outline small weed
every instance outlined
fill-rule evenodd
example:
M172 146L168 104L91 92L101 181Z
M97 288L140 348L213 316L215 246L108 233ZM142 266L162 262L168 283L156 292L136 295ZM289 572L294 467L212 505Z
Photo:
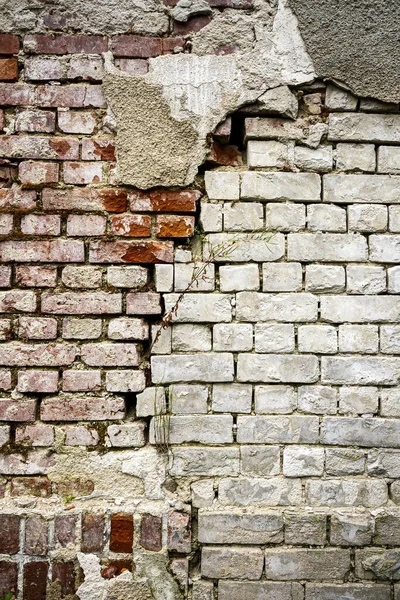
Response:
M65 504L69 504L74 501L75 496L72 494L66 495L68 496L63 497L63 501ZM1 598L0 600L2 600Z
M0 598L0 600L13 600L15 597L13 592L8 592L10 593L7 593L4 597Z

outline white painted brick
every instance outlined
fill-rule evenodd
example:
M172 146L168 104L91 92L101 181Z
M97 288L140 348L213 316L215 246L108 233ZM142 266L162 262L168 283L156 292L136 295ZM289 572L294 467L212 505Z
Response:
M157 324L151 326L151 333L152 347L151 349L153 354L170 354L172 350L172 329L170 326L164 328Z
M215 497L214 486L214 479L204 479L196 481L191 484L191 494L192 506L195 508L203 508L212 505ZM204 600L204 596L201 597L200 590L196 589L194 584L192 591L192 600L198 598L198 600ZM212 596L209 594L208 599L213 600ZM208 590L213 592L213 587Z
M268 203L266 206L266 230L285 231L299 231L305 228L306 219L305 218L305 205L284 203L279 204L277 203Z
M400 398L399 387L395 388L387 389L382 389L381 394L381 416L386 417L400 417Z
M336 169L340 171L351 171L374 172L376 160L375 153L375 146L372 144L337 143L336 148Z
M201 573L203 577L218 579L228 579L234 577L238 579L260 579L263 568L263 555L262 550L258 548L226 547L218 547L206 546L202 548L201 563Z
M380 348L382 353L393 354L400 354L400 325L384 325L380 327Z
M203 385L180 385L176 384L169 387L169 406L172 413L177 414L207 413L208 387Z
M345 287L345 269L340 266L310 265L306 265L306 282L305 289L310 292L327 293L340 293L344 291Z
M106 390L109 392L120 392L124 393L133 392L141 392L145 387L146 383L143 371L135 370L114 370L106 372Z
M298 106L298 100L296 94L291 91L288 86L280 86L275 88L268 90L258 98L257 103L261 110L260 114L264 114L265 111L268 114L276 114L293 119L297 118Z
M223 204L212 204L209 202L202 201L200 207L201 205L200 216L200 223L205 233L206 232L221 232L222 228L223 218L222 219L223 211Z
M331 174L323 175L323 198L324 202L340 203L365 203L386 204L393 203L395 204L400 202L400 176L386 175L344 174Z
M175 291L181 292L185 291L189 288L191 292L202 291L213 291L215 288L215 267L213 264L195 263L189 262L191 263L176 263L174 267L174 287Z
M400 321L400 300L392 296L362 296L342 297L323 296L321 299L321 318L326 321L335 323L354 322L352 323L384 322L391 321L396 322Z
M322 476L324 469L324 449L318 447L296 446L292 446L284 448L283 457L283 474L287 477Z
M288 119L276 118L247 118L245 121L245 136L246 140L253 139L277 139L282 141L293 140L303 140L307 135L309 127L308 123L304 120L298 119L294 122Z
M400 448L400 421L396 419L365 418L328 417L323 419L321 434L321 442L330 445L376 447L385 447Z
M375 414L378 410L378 388L374 387L359 386L355 387L347 387L343 386L339 388L339 412L343 414Z
M147 387L143 392L137 395L136 413L138 417L145 417L163 413L166 409L165 391L163 387Z
M347 227L346 210L338 206L322 205L312 205L307 206L307 226L309 230L314 231L337 232L347 232Z
M351 294L376 294L385 291L386 287L386 272L383 267L375 266L347 266L347 292Z
M234 203L224 203L224 215L223 219L225 231L249 231L262 230L264 226L263 211L263 205L259 203L251 203L238 202Z
M398 383L399 379L399 360L395 358L377 357L369 357L354 356L350 357L322 357L321 362L321 379L322 383L337 384L362 385L393 385Z
M379 146L377 155L378 159L378 172L385 173L400 174L400 147L386 146Z
M259 414L288 414L296 410L297 404L297 392L292 386L276 385L262 385L258 386L255 386L255 412Z
M291 416L239 416L237 438L238 443L258 444L268 444L272 443L287 444L294 444L298 443L311 444L318 443L319 433L319 418L316 416L306 416L295 415Z
M232 319L231 295L219 294L187 293L179 303L177 312L173 319L174 322L202 322L206 323L221 322L230 322ZM164 298L166 314L173 309L179 297L179 294L165 294Z
M255 351L263 353L290 353L294 351L295 347L295 343L294 326L291 324L255 324Z
M259 268L257 264L248 264L246 265L237 265L221 266L219 270L220 282L220 291L225 292L247 290L258 290L260 286L260 281Z
M370 245L370 260L375 262L394 263L400 262L400 235L376 235L371 235L369 239Z
M389 231L394 232L400 232L400 206L389 206Z
M143 447L146 443L146 438L145 434L146 426L146 421L135 421L137 422L126 424L117 424L111 425L107 428L107 432L111 446L114 447Z
M295 164L299 169L307 171L328 172L332 170L333 160L332 146L320 146L315 149L308 148L301 146L296 146L294 150L294 160Z
M239 447L190 447L186 446L171 448L171 454L173 458L169 472L171 476L213 476L230 475L234 476L239 474Z
M288 145L281 142L275 141L249 140L247 146L247 162L250 169L255 168L270 167L281 168L289 165Z
M280 472L280 450L279 446L248 446L240 445L241 465L241 473L245 475L268 476L278 475Z
M326 89L325 102L325 106L332 111L352 111L356 109L358 100L355 96L346 90L339 88L332 84L328 84Z
M107 283L112 286L125 288L126 287L134 290L139 289L146 285L148 278L148 269L138 266L113 266L107 268Z
M169 427L169 442L172 444L181 444L187 442L195 442L205 444L217 444L232 443L233 439L232 431L233 419L232 415L212 415L174 416L170 416ZM153 417L150 426L150 444L156 443L162 433L158 431L157 417Z
M213 351L229 351L233 352L244 351L251 351L253 346L253 326L249 323L236 323L232 324L218 324L213 327Z
M282 516L274 512L258 512L251 514L237 510L235 511L199 511L198 518L198 538L200 543L205 544L261 544L283 542L283 521Z
M257 506L277 506L297 504L301 503L301 479L295 479L291 480L276 478L239 478L235 479L227 478L221 478L219 486L219 491L218 500L223 505L251 506L253 504L257 504Z
M173 292L174 270L174 266L167 264L155 264L155 276L156 292Z
M388 278L388 292L391 293L400 293L400 266L396 267L392 267L387 270Z
M329 128L328 139L335 141L353 141L386 143L384 142L400 143L400 115L381 115L373 114L353 113L351 114L331 114L329 117Z
M140 340L148 339L149 336L148 325L144 320L137 318L122 317L120 318L110 320L108 326L108 337L112 339L119 340L139 339Z
M212 171L205 171L205 180L206 192L210 200L239 200L239 174L234 172Z
M334 476L341 476L363 474L365 469L365 453L361 450L355 450L348 448L325 448L326 460L326 474Z
M288 580L338 580L342 581L350 568L350 550L328 548L320 549L307 549L303 548L289 549L285 548L283 549L267 549L265 552L265 563L266 575L268 579L287 581Z
M260 262L277 260L283 257L285 252L285 242L284 235L280 233L270 234L261 232L258 234L248 234L244 233L234 234L227 233L207 235L205 244L203 248L203 255L205 260L209 259L211 254L215 254L215 262Z
M194 351L204 352L211 351L211 330L207 325L189 324L176 324L172 326L172 350L175 352L190 352Z
M327 386L315 385L317 386L300 386L298 389L298 410L308 413L315 414L336 414L337 410L337 389Z
M263 291L277 292L300 291L302 288L302 267L300 263L271 263L267 264L263 264Z
M319 175L312 173L256 172L247 172L242 175L241 198L245 200L282 200L305 201L321 201L321 183Z
M247 384L240 384L234 383L232 384L216 384L213 386L212 397L212 411L217 412L244 413L251 413L252 395L252 386Z
M333 327L321 325L305 325L298 328L298 344L299 352L333 354L337 352L337 333L335 328Z
M241 382L284 383L312 383L318 380L319 372L318 359L314 356L283 355L263 354L239 354L237 368L237 379Z
M387 229L388 215L386 206L376 205L359 205L355 204L348 207L348 215L349 231L373 232L380 231L384 231Z
M327 262L331 262L341 261L345 262L366 261L368 257L368 250L366 238L358 234L309 233L305 234L298 234L294 233L288 235L288 259L309 262L316 261Z
M175 263L190 263L192 260L192 254L191 250L188 250L184 248L179 248L179 247L175 249L174 260Z
M400 477L400 454L399 450L371 450L368 452L367 465L367 470L370 475L381 477L391 477L396 478ZM390 490L393 492L393 483Z
M152 377L154 383L164 383L187 382L199 381L204 382L225 382L232 381L234 372L233 355L228 353L208 353L206 354L180 355L172 356L155 356L151 358L152 368Z
M385 481L357 480L314 480L306 483L306 502L311 505L324 506L354 506L377 507L386 504L388 498L387 487Z
M339 351L343 352L362 353L373 354L378 352L379 337L378 332L378 326L374 325L354 325L346 324L339 326Z
M318 301L316 296L307 293L289 294L272 294L252 292L238 292L236 302L236 316L239 321L247 321L251 322L264 321L296 322L307 321L315 321L317 318L318 306Z

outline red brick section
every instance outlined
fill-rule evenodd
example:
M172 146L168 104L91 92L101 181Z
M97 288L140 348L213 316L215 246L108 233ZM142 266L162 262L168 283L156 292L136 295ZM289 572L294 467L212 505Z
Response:
M9 34L0 34L0 54L4 55L13 54L18 54L20 46L20 42L18 36Z
M191 541L190 518L188 514L175 511L170 511L168 515L168 547L170 550L174 550L181 553L189 553L191 550Z
M55 517L54 526L54 544L55 548L59 547L64 548L70 544L75 545L76 537L77 517L74 515L59 515Z
M162 518L149 514L143 514L141 521L141 527L140 542L141 546L147 550L154 551L160 551L162 548Z
M113 514L111 518L110 545L110 551L115 552L121 552L128 553L132 552L134 530L133 517L134 516L122 513Z
M15 597L17 594L18 586L17 582L18 578L18 567L17 563L13 562L4 561L0 561L0 597L5 597L7 593L13 592Z
M7 515L2 514L0 517L0 554L8 554L12 555L17 553L19 548L19 534L20 520L18 516L14 515Z
M188 216L182 216L172 215L166 216L157 216L156 221L156 233L158 238L186 238L193 235L195 222L194 217Z
M26 554L38 556L47 554L48 546L48 522L40 516L31 516L26 519L25 526L25 541L24 550Z
M37 561L39 562L30 562L25 564L23 570L23 600L45 600L46 596L48 566L47 562Z
M150 211L159 212L195 212L196 208L196 203L200 196L200 192L194 191L172 191L159 189L148 192L132 192L129 197L131 211L146 212Z
M167 38L147 37L131 35L121 35L112 38L111 44L111 48L115 56L120 57L126 57L145 58L154 57L172 52L178 48L183 48L185 45L185 40L182 38Z
M72 595L76 591L75 586L75 568L74 563L68 562L58 562L53 564L52 569L52 581L54 582L58 581L60 585L61 589L61 596L63 597L68 595Z
M6 59L0 59L0 81L16 81L18 78L18 64L17 59L13 58Z
M108 47L108 38L94 35L92 36L74 35L26 35L24 41L24 51L39 54L73 54L77 53L100 54L107 51Z
M11 496L15 497L20 496L24 496L47 497L51 495L51 482L47 478L41 477L23 477L19 478L17 477L12 479L11 484Z
M104 535L104 525L105 527L104 515L100 514L94 514L84 513L82 516L82 535L81 546L82 552L89 553L97 553L103 551Z

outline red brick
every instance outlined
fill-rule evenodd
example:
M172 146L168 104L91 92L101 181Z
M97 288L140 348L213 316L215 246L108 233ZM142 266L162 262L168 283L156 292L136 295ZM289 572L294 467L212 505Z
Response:
M21 230L22 234L37 236L56 236L60 234L61 228L61 223L60 216L56 215L39 215L32 214L21 217Z
M35 86L23 84L5 83L0 83L0 105L5 106L32 106L35 102Z
M8 319L0 319L0 340L4 341L10 339L11 337L11 321Z
M67 224L67 236L100 236L106 234L106 217L98 215L68 215Z
M96 446L99 442L99 436L95 428L88 428L84 426L64 426L63 430L65 434L65 440L64 442L66 446Z
M128 214L124 215L113 216L111 220L111 227L113 235L131 237L149 237L151 234L151 219L149 216L139 215L133 215Z
M90 480L86 479L82 477L76 478L68 478L62 481L54 482L53 485L53 493L57 494L62 497L65 497L71 495L75 497L82 495L90 495L94 490L94 483Z
M0 455L0 473L4 475L12 475L13 477L17 475L46 475L50 468L54 467L55 460L53 456L47 456L43 454L43 451L32 451L27 453L21 454Z
M168 550L174 550L181 553L189 553L191 549L190 515L180 512L174 511L170 511L168 515Z
M13 228L13 215L11 214L0 214L0 235L7 235L12 232Z
M111 518L110 545L110 551L115 552L131 553L132 551L134 530L133 519L132 515L121 513L113 514Z
M11 497L25 496L48 497L51 495L51 483L46 477L14 477L11 481Z
M56 397L43 399L41 406L41 419L44 421L64 421L68 422L81 421L93 421L116 420L123 419L125 415L125 409L124 400L120 398L90 397L83 398L75 397L65 398Z
M121 58L115 60L115 66L119 68L120 70L133 75L142 75L148 73L148 61L144 59L137 59Z
M44 447L51 446L54 441L54 431L52 426L41 424L34 425L18 426L16 429L15 440L17 444L33 447Z
M122 303L121 294L117 293L114 294L106 292L83 292L79 293L71 292L60 293L46 292L42 294L42 303L41 307L43 313L62 314L119 314L122 310Z
M16 266L16 281L20 286L27 287L55 287L57 280L57 268L55 267L20 266Z
M29 211L36 208L36 191L23 190L15 185L11 189L4 188L0 189L0 210L25 211Z
M18 62L16 58L8 58L4 59L0 59L0 81L16 81L18 78Z
M113 37L111 43L111 48L115 56L144 58L155 57L162 54L162 38L149 37L145 37L133 35L118 35L120 36Z
M19 536L20 520L17 515L12 515L0 514L0 529L1 533L0 540L0 554L17 554L19 547Z
M46 555L48 548L48 522L38 515L34 515L27 518L25 524L25 543L24 550L27 555Z
M0 34L0 54L18 54L20 46L20 42L18 36L9 34Z
M78 185L87 184L95 184L102 183L103 179L103 173L102 164L93 162L89 163L79 162L66 162L63 167L64 179L64 183Z
M102 210L119 213L126 211L127 194L124 190L112 189L101 189L97 190L92 188L62 190L46 189L43 190L42 197L43 206L44 210L62 210L97 211Z
M58 371L52 371L26 370L26 371L18 371L18 383L17 387L20 392L27 393L50 393L57 392L58 386Z
M208 24L212 21L212 16L203 15L190 18L186 23L174 21L173 25L174 29L174 33L181 35L187 35L191 33L195 33L199 31Z
M36 407L37 401L31 398L27 399L8 399L2 398L0 401L0 421L17 422L24 422L35 421L36 415Z
M111 161L115 160L115 141L108 138L84 138L82 141L82 160Z
M158 241L143 241L131 242L126 241L106 242L91 242L89 252L89 262L94 263L157 263L164 262L169 263L173 262L173 242L159 242Z
M102 366L111 367L116 366L121 367L138 366L139 360L137 349L137 345L132 343L92 343L81 346L81 358L84 363L90 366Z
M39 54L58 54L58 55L79 53L100 54L107 51L108 47L108 41L106 37L93 35L94 36L72 35L49 35L27 34L24 39L24 51Z
M225 120L218 125L213 134L213 137L219 142L223 144L228 144L231 133L232 121L231 117L227 117Z
M11 342L0 345L0 364L7 366L15 366L19 367L28 366L39 366L54 367L70 365L75 359L77 352L77 347L70 344L27 344L16 342Z
M165 54L173 53L176 50L185 48L186 43L184 38L178 37L172 37L170 38L163 38L162 41L162 53Z
M127 294L126 303L126 310L127 314L160 314L161 312L160 294L152 292L138 292Z
M0 266L0 288L10 287L11 281L11 267Z
M39 57L26 57L24 65L24 77L25 81L37 81L56 80L65 79L67 70L65 61L59 58L53 57L50 58L41 56Z
M125 571L129 571L132 572L132 561L126 560L109 560L109 564L101 570L101 576L105 579L112 579L120 574Z
M65 133L82 134L92 134L96 126L97 121L96 114L91 112L85 112L65 110L58 110L58 125L60 130ZM84 143L88 140L85 138L82 144L82 154L83 152Z
M57 163L30 161L24 161L19 164L18 171L18 175L21 182L24 186L34 186L51 183L57 183L59 178L59 164Z
M154 551L160 551L162 548L162 518L149 514L143 514L141 521L141 529L140 542L141 546L147 550Z
M44 85L37 88L37 97L36 104L40 107L47 107L92 108L105 108L106 105L101 85L84 86L80 85L57 86L51 85Z
M103 78L103 61L101 57L89 57L86 56L82 57L73 57L70 59L67 74L67 78L71 80L79 79L80 80L94 82L101 82Z
M13 592L15 597L17 596L18 584L18 567L17 563L13 562L5 561L0 561L0 596L5 597L7 593ZM1 42L1 35L0 40Z
M75 572L74 563L70 562L60 562L52 564L52 582L59 581L61 588L61 593L62 597L69 595L73 595L75 592Z
M53 339L57 337L57 322L55 319L38 317L20 317L18 321L18 336L23 339Z
M74 515L56 515L54 522L54 545L56 549L60 547L64 548L70 545L75 546L76 534L77 517Z
M31 312L35 311L36 305L36 297L33 291L29 291L12 290L0 292L0 312Z
M3 262L84 262L84 245L82 241L68 240L44 240L42 241L6 241L0 243L0 257Z
M192 190L184 191L153 190L149 192L143 192L137 191L130 194L130 206L132 211L143 212L147 212L151 211L158 212L195 212L196 208L196 202L201 196L200 192Z
M195 224L194 217L190 216L164 215L156 217L156 235L160 238L184 238L192 236L194 232L194 226Z
M33 109L17 109L16 120L15 124L17 132L28 132L37 133L41 132L46 133L52 133L55 129L55 113L48 111L44 111ZM66 133L76 133L72 131Z
M24 565L23 578L23 586L24 591L23 600L45 600L46 596L48 565L46 562L29 562Z
M91 553L101 552L103 548L104 524L104 515L84 513L82 516L82 552Z
M63 372L63 381L62 385L63 391L97 391L101 389L101 371L93 370L67 370Z
M79 140L75 138L59 137L20 136L0 136L0 156L9 158L38 159L45 159L74 160L79 158Z
M11 371L7 370L0 370L0 390L4 390L5 391L11 389Z

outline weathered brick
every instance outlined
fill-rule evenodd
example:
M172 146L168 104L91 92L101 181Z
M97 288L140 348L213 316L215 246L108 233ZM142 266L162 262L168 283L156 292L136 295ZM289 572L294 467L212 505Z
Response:
M162 521L160 517L149 514L144 514L141 519L140 545L147 550L152 551L160 551L162 548Z
M114 370L106 373L106 390L112 392L121 392L125 393L132 392L141 392L145 387L145 377L143 371L123 370Z
M59 174L59 165L56 163L51 163L27 161L23 161L19 165L18 175L21 182L24 186L34 186L58 182Z
M165 383L201 381L222 382L233 380L233 355L228 353L210 353L206 354L202 354L171 356L160 357L156 356L152 356L152 375L154 383Z
M187 553L191 551L191 538L190 519L190 515L182 512L174 511L170 511L168 514L168 535L167 542L169 550L174 550L181 553Z
M105 292L82 292L78 293L70 292L61 293L45 292L42 296L42 312L57 314L107 314L120 313L122 309L121 298L121 294L112 294Z
M40 424L36 425L17 426L15 434L15 439L16 443L28 446L41 447L52 446L54 439L54 432L52 427L47 425Z
M24 84L4 83L0 83L0 105L7 106L31 106L34 104L35 94L35 86Z
M133 35L120 35L112 38L111 47L114 55L120 57L132 57L143 58L154 57L173 52L175 48L180 48L184 46L185 42L183 38L169 38L145 37Z
M383 143L387 142L396 143L400 143L400 116L356 113L348 114L330 114L329 121L328 139L334 141L345 141L374 142Z
M347 268L347 292L351 294L377 294L386 290L386 272L384 267L354 266L350 264Z
M65 210L94 211L105 210L109 212L124 212L126 205L126 194L123 190L83 188L83 189L62 190L44 189L42 195L43 206L44 210Z
M94 343L90 344L86 344L81 347L81 355L83 362L90 366L138 366L139 362L138 353L136 344L128 343L121 343L117 344L107 343Z
M283 458L283 474L287 477L298 477L323 476L325 455L323 448L302 446L292 446L284 449Z
M255 402L255 412L259 414L286 414L291 413L296 409L297 403L297 394L293 387L289 386L275 385L257 385L254 390Z
M347 583L340 585L328 584L324 583L322 584L307 584L307 600L339 600L343 598L343 594L350 595L351 600L389 600L390 596L390 586L386 585L380 585L375 583L371 584L357 584Z
M237 442L242 443L256 444L259 443L296 443L313 444L318 442L319 430L318 417L310 416L283 416L276 417L254 416L238 416L238 425Z
M35 399L13 400L15 399L2 398L0 401L0 419L4 421L18 422L29 421L34 421L36 413L36 405L37 403Z
M92 134L94 131L97 123L96 114L88 111L88 112L64 110L60 109L57 114L58 126L63 133L80 134ZM82 156L83 160L87 159L83 155L86 144L89 141L93 142L95 141L84 138L82 141Z
M63 168L63 177L66 184L80 185L85 184L98 184L103 182L103 168L101 163L77 162L65 162Z
M266 575L268 579L279 580L300 580L304 579L317 580L325 579L332 580L342 580L347 572L350 568L350 551L339 549L297 549L271 550L267 549L265 552L265 565Z
M47 133L53 133L55 129L55 114L49 111L43 111L35 109L17 109L16 115L15 126L17 132Z
M27 555L43 555L47 554L48 544L48 521L37 515L32 515L26 519L25 526L25 541L24 550Z
M55 57L26 57L24 64L24 79L27 81L36 81L57 80L66 79L67 67L65 60Z
M246 200L281 200L304 201L321 201L321 183L319 175L312 173L285 173L279 172L273 173L247 172L242 175L241 199Z
M396 322L400 320L400 303L394 296L349 296L347 297L321 296L321 317L324 321L336 323L350 322L355 323L361 323Z
M399 366L398 359L382 357L365 357L357 356L356 358L352 357L322 357L321 362L321 379L322 383L365 385L393 385L398 383L399 377L398 368Z
M0 288L10 287L11 283L11 267L1 266L0 267Z
M7 235L12 232L13 226L13 215L11 214L0 214L0 235Z
M196 209L196 203L200 196L200 192L192 190L180 191L159 190L157 189L147 192L136 191L131 193L129 197L130 201L130 207L132 212L194 212Z
M82 160L87 161L111 161L115 160L115 140L107 138L84 138L82 141Z
M66 339L80 339L84 340L93 339L97 339L101 336L102 328L102 323L101 319L79 319L67 318L63 319L62 330L62 337Z
M57 267L47 267L25 266L16 266L16 282L23 287L55 287L57 279Z
M181 444L185 442L196 442L206 444L214 443L218 444L231 443L233 438L232 433L233 420L231 415L203 415L185 416L174 416L170 417L169 443L174 444ZM157 416L152 419L150 427L150 443L155 444L159 443L164 434L160 429Z
M400 447L399 431L400 431L399 423L396 419L362 418L328 417L323 420L321 435L321 441L326 444L333 445L344 445L371 447L390 447L395 448Z
M60 582L61 590L62 597L75 594L75 567L73 562L54 562L52 568L52 582Z
M104 515L100 514L94 514L84 513L82 516L82 552L91 553L101 552L103 550L104 522Z
M325 515L312 513L293 512L285 511L285 543L295 545L311 544L314 545L324 545L326 538L326 532L327 520Z
M262 512L258 512L248 515L238 511L233 513L217 511L209 512L199 511L198 524L198 539L200 543L207 544L271 544L278 543L283 541L283 521L282 517L274 513Z
M65 34L53 36L54 35L27 34L24 39L24 51L36 54L73 54L77 53L100 54L107 51L108 45L107 37L92 35L88 36L80 35L65 35Z
M36 208L36 191L23 190L16 186L11 187L13 188L5 189L6 188L0 189L0 210L6 210L10 209L17 212L24 211L28 211Z
M62 387L64 391L97 391L101 389L101 372L94 370L64 370L62 378Z
M27 393L50 393L57 392L58 384L58 372L54 371L25 370L25 371L18 371L18 382L17 387L20 392Z
M103 59L100 57L75 56L70 58L67 74L67 78L71 80L79 79L80 80L92 82L101 82L103 78Z
M105 234L106 230L106 217L98 215L68 215L67 222L67 236L101 236Z
M89 261L93 263L153 263L164 262L169 263L173 262L173 242L150 241L144 240L142 241L91 242L89 252Z
M81 289L88 288L97 288L101 286L102 278L102 272L99 268L87 266L82 267L66 266L62 271L62 282L68 287Z
M109 322L108 329L108 337L112 339L119 340L138 339L142 340L147 339L149 334L148 329L148 324L143 319L127 318L120 318L118 319L114 319Z
M101 85L96 85L86 86L78 85L60 86L44 85L38 87L36 93L36 103L38 107L51 108L58 108L62 107L75 108L105 108L106 104Z
M107 428L107 432L111 446L114 447L124 448L133 447L135 448L144 446L146 443L146 438L145 433L147 425L145 421L136 421L135 423L120 425L111 425ZM140 388L143 389L144 385Z
M297 584L276 582L256 581L226 581L220 580L218 583L218 597L222 600L242 600L244 597L247 600L256 600L263 597L267 598L270 597L276 600L294 600L295 596L292 596L292 586ZM208 596L199 596L198 600L212 600L212 595ZM301 599L300 595L295 598ZM301 593L304 591L301 587ZM213 589L210 590L213 594Z
M55 548L61 547L64 548L71 544L73 546L75 546L77 519L76 515L57 515L54 520L54 544Z
M194 231L194 217L190 216L184 216L171 215L167 216L156 216L156 235L160 238L186 238L192 236Z
M17 595L18 585L18 564L15 562L4 561L0 561L0 593L2 597L11 592L13 592L15 597ZM0 49L1 47L1 37L0 39Z
M83 426L65 426L63 430L65 434L65 440L64 442L66 446L96 446L99 442L99 437L98 433L96 429L90 428Z
M0 54L18 54L20 46L20 41L18 36L4 33L0 34Z
M7 390L11 389L11 371L7 370L0 370L0 390Z
M148 71L148 61L144 59L138 59L120 58L115 60L115 66L121 70L132 75L145 75Z
M310 480L306 485L306 501L308 505L329 506L353 506L378 507L386 504L388 499L387 485L383 481L365 480Z
M112 398L98 397L83 397L81 398L73 396L74 397L57 398L46 398L42 401L41 408L41 420L46 421L92 421L115 420L124 418L125 412L124 399L116 397Z
M18 335L20 338L31 339L53 339L57 337L57 322L55 319L51 319L36 317L20 317L18 321Z
M127 314L141 315L152 314L161 314L160 294L151 292L139 292L127 294L126 301L126 310Z
M367 241L363 236L355 234L331 234L327 233L303 234L292 233L288 235L288 259L307 262L319 261L324 262L349 262L366 261L368 254Z
M395 175L377 175L355 174L329 174L323 176L324 184L323 198L325 202L342 203L373 203L394 204L399 203L400 181L400 177Z
M236 546L222 548L212 547L203 547L202 551L201 566L201 572L203 576L217 579L228 579L230 578L255 580L260 579L263 569L263 557L262 550L258 548L243 548Z
M357 171L374 172L376 163L375 146L372 144L338 143L336 146L336 169L340 171Z
M110 551L115 552L122 552L131 553L132 549L134 533L133 517L134 516L122 513L118 513L111 516L110 545Z
M48 562L43 562L35 561L24 564L23 571L23 578L24 600L45 600L46 595L48 568Z
M78 159L79 149L79 140L75 138L59 137L20 136L0 136L0 156L11 158L36 159L48 159L71 160Z
M146 268L138 266L126 266L120 267L112 266L107 269L107 283L115 287L124 288L140 289L146 285L148 278L148 271Z
M84 258L84 249L83 242L68 240L45 240L41 241L8 241L0 243L0 257L5 262L83 262Z
M12 555L17 553L19 548L19 540L20 520L19 516L10 514L0 514L0 527L2 534L0 538L0 554L10 554Z
M151 234L151 219L149 216L141 215L133 215L128 214L124 215L116 215L111 217L111 227L113 235L129 237L149 237Z
M175 447L171 449L173 460L170 472L172 476L182 477L187 476L194 476L239 475L239 453L238 448L232 447L222 447L218 448L212 447L194 447L186 446L184 447Z
M231 296L227 294L222 294L218 295L198 293L194 294L187 293L179 303L177 311L173 313L172 322L230 322L232 318ZM179 294L164 294L165 312L172 311L178 300Z
M0 81L16 81L18 78L18 62L16 58L7 58L5 59L0 59Z
M47 366L45 367L68 365L74 361L76 354L76 346L65 344L25 344L17 342L12 342L1 345L0 364L10 366Z
M0 292L0 310L3 312L34 312L36 308L36 297L34 293L29 291L10 290L8 291Z
M317 317L317 297L311 294L306 293L298 294L266 294L251 292L241 292L237 294L237 319L240 321L249 321L253 322L274 320L278 321L287 322L316 321Z

